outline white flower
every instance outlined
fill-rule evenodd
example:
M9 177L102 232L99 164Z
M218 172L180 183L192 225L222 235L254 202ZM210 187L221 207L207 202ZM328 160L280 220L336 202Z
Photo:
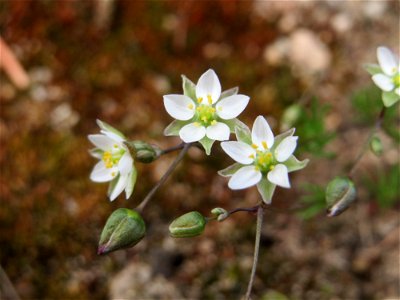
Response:
M136 180L137 171L133 164L134 161L127 147L124 143L126 140L124 136L118 131L109 125L97 119L97 122L101 129L100 134L89 135L88 138L96 147L90 151L91 155L101 160L95 165L95 166L90 175L90 179L95 182L106 182L111 181L108 195L111 201L115 200L120 193L125 190L126 198L127 199L131 196Z
M217 76L213 70L209 68L199 79L196 86L185 77L183 77L184 95L172 94L163 97L166 110L168 114L180 122L173 122L165 131L165 135L175 135L177 130L180 137L184 142L188 143L200 141L205 146L206 152L210 153L205 145L206 141L211 145L207 145L211 148L212 142L216 140L221 141L228 140L230 134L232 125L229 121L235 119L245 108L249 101L249 97L244 95L237 94L237 88L221 93L221 85Z
M294 129L288 131L276 137L274 135L270 127L264 117L258 116L254 123L251 134L247 128L237 128L236 133L239 141L230 141L221 143L223 150L233 159L238 163L231 166L226 169L219 172L221 176L232 176L227 185L232 189L242 189L257 185L259 191L264 201L269 204L276 185L286 188L290 188L288 173L297 170L304 168L309 160L299 161L292 155L297 145L298 136L293 136Z
M400 69L399 58L394 55L388 48L380 46L377 50L377 55L379 66L376 66L374 70L371 66L369 71L373 74L372 79L375 84L383 91L382 98L384 105L388 107L392 105L397 102L400 98Z

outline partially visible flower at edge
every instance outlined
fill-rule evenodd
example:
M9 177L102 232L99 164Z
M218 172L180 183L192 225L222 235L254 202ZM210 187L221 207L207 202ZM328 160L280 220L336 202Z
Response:
M382 100L385 106L389 107L393 105L400 100L400 69L399 58L392 52L386 47L381 46L377 48L377 56L379 65L373 64L366 64L365 67L368 72L372 75L372 79L375 84L382 90Z
M172 94L163 96L164 105L169 115L176 119L165 129L164 134L168 136L177 135L186 143L196 142L199 141L203 146L208 156L215 140L221 141L228 140L231 132L234 132L235 125L239 122L236 118L245 108L249 101L249 96L238 94L238 88L234 88L221 93L221 84L215 72L211 68L199 77L197 85L182 75L184 95Z
M124 143L126 140L125 136L120 132L111 126L97 119L97 123L101 129L99 134L88 135L88 139L97 147L90 150L90 154L94 157L100 160L95 166L90 175L90 179L95 182L110 182L108 192L108 196L111 201L115 200L121 192L125 190L126 200L132 195L137 176L137 171L134 165L134 161L130 153L128 148Z
M265 203L270 204L276 185L286 188L290 188L288 173L302 169L307 165L308 159L300 161L292 154L297 146L297 136L293 136L295 129L292 129L275 137L267 121L262 116L258 116L254 122L251 133L247 127L236 127L236 134L238 141L232 141L222 142L221 146L228 155L237 162L223 170L219 171L220 176L231 176L228 185L231 189L243 189L256 185Z

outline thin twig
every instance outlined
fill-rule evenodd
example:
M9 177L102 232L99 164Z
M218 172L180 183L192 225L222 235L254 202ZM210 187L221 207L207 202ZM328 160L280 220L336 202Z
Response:
M136 210L140 212L142 212L145 207L149 201L157 191L165 182L172 172L183 158L191 146L193 144L189 143L185 144L183 148L177 157L160 180L152 189L147 195L141 203L137 206Z
M386 109L387 108L383 107L380 112L376 120L375 124L362 147L357 157L350 168L347 176L351 178L355 170L368 148L370 142L377 130L381 127L383 119L385 114Z
M170 153L177 150L183 149L185 145L185 143L180 143L182 144L179 144L175 146L162 150L160 155L162 155Z
M258 262L260 243L261 232L263 219L263 209L262 205L258 205L257 216L256 235L254 253L252 271L251 270L251 275L248 286L245 298L247 300L251 299L250 298L251 292L255 276L255 274Z

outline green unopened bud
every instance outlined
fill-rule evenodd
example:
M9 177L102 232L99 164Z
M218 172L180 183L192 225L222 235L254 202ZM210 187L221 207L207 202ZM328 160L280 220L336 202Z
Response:
M370 148L373 153L378 156L381 156L383 152L383 146L381 141L379 137L375 136L371 139L369 146L370 144Z
M356 197L356 191L355 187L353 183L349 178L345 177L336 177L329 183L326 189L326 194L325 194L327 205L327 216L332 217L340 215L344 211L353 203Z
M125 143L127 146L132 156L136 160L143 163L150 163L157 159L161 154L161 150L158 146L149 144L143 141L137 140L133 141L126 141Z
M196 211L192 211L181 216L176 219L170 224L169 229L171 237L180 238L193 237L201 234L204 230L206 224L206 220L203 215Z
M284 110L284 111L281 118L281 124L282 128L280 128L284 131L290 128L297 122L300 117L302 112L302 108L301 105L297 104L292 104Z
M222 221L226 219L229 215L228 213L225 209L218 207L213 209L212 208L211 213L217 216L217 220L221 222Z
M119 208L112 213L108 219L104 227L100 238L98 250L98 255L107 254L113 251L131 247L135 245L144 237L146 229L144 221L138 212L125 208Z

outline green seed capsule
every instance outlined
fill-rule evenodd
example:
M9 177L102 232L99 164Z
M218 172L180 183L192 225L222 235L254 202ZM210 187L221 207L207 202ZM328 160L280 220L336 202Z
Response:
M326 189L325 198L326 196L327 210L327 216L330 217L338 216L343 212L353 203L356 198L356 190L354 185L352 181L346 177L337 177L330 181Z
M176 219L171 223L169 227L170 235L175 238L182 238L193 237L201 234L204 230L206 224L206 220L203 215L196 211L192 211L181 216Z
M125 144L128 148L132 156L136 160L143 163L150 163L157 159L161 154L161 149L158 147L139 140L134 140L136 141L129 141L125 142Z
M370 144L370 148L373 153L378 156L381 156L383 152L383 146L381 141L379 137L375 136L371 139L369 146Z
M138 243L144 236L146 231L145 223L139 213L133 210L123 208L119 208L112 213L108 219L104 227L100 238L98 250L98 255L106 254L121 249L132 247Z

